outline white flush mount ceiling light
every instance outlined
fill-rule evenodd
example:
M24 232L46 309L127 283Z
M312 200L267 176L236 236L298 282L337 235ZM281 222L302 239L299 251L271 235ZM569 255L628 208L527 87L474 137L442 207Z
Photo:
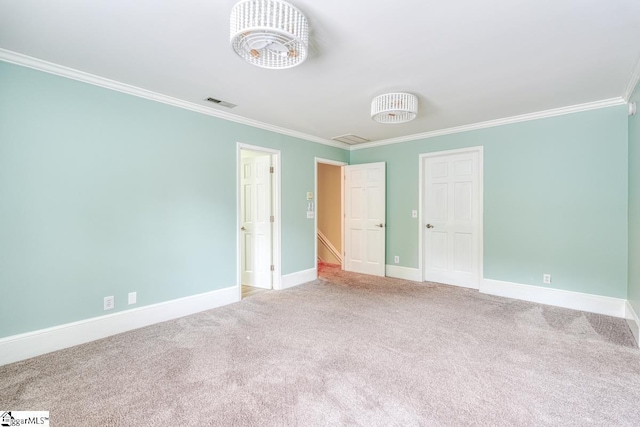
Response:
M379 123L390 124L404 123L412 120L416 118L418 107L418 100L415 95L408 93L389 93L375 97L372 102L371 107L371 118Z
M308 23L302 12L292 5L284 1L278 0L242 0L233 7L230 20L230 42L235 52L249 63L260 67L272 69L280 69L291 68L304 62L308 53Z

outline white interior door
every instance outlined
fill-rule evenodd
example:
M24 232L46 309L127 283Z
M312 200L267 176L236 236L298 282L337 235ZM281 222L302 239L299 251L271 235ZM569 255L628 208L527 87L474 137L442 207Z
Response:
M242 236L241 259L241 276L242 284L262 288L271 289L272 281L271 263L272 257L272 231L271 212L272 188L270 166L271 168L271 155L260 155L259 156L247 157L242 158L241 185L241 224Z
M479 153L474 151L425 157L423 161L424 217L423 235L424 249L424 280L473 288L479 288L479 275L480 193Z
M345 166L345 239L344 269L350 271L379 276L385 276L385 240L386 212L385 208L386 200L386 171L385 162Z

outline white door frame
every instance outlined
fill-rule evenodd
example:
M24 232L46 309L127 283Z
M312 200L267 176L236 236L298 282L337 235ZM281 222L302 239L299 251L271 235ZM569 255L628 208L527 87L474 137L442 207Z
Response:
M483 272L483 230L484 226L483 219L483 198L484 176L483 146L475 146L466 148L425 153L419 155L419 219L418 224L419 246L419 270L421 281L425 281L424 272L425 274L424 261L424 244L423 240L425 223L423 222L424 174L424 159L431 157L468 153L478 153L478 228L478 274L479 288L484 277Z
M341 193L340 197L341 203L341 209L340 213L341 223L341 243L340 252L344 257L344 176L344 167L349 163L338 161L316 157L315 156L314 171L314 197L315 201L314 206L314 262L316 266L316 275L317 273L318 246L317 242L318 220L317 210L318 208L317 200L318 190L318 164L321 163L341 167ZM344 271L344 258L341 267Z
M236 280L239 299L241 299L242 292L241 273L241 252L242 246L241 241L242 237L241 226L242 221L241 214L241 177L242 165L241 150L248 150L271 155L274 171L272 185L272 208L274 217L274 221L272 231L272 261L274 268L272 279L272 288L275 290L281 290L281 166L281 151L237 142L236 181L236 225L237 269Z

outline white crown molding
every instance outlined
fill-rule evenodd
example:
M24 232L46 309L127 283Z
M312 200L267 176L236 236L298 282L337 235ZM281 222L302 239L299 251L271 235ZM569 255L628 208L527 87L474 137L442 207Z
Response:
M148 90L60 65L8 50L0 48L0 60L6 62L26 67L90 84L173 106L230 121L317 143L343 149L349 150L350 145L318 137L293 130L272 125L215 109Z
M516 116L493 120L450 128L405 136L351 146L350 151L400 143L458 133L516 123L580 112L622 105L627 102L622 98L613 98L604 100L548 110Z
M629 81L622 96L623 99L627 102L629 102L634 93L637 86L640 81L640 57L639 57L633 70Z
M262 122L226 112L213 109L209 107L169 96L53 63L8 50L0 48L0 61L11 63L90 84L124 93L222 119L309 141L350 151L358 150L458 133L532 120L621 105L628 102L640 80L640 59L633 72L631 79L622 97L537 112L467 125L360 144L356 145L350 145Z

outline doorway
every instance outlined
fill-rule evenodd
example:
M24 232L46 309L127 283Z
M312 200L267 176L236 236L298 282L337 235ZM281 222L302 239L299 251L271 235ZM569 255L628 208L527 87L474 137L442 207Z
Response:
M420 245L423 270L423 280L478 289L482 276L483 254L483 147L472 147L466 149L454 150L424 154L420 156L420 194L421 198Z
M280 187L279 160L279 151L238 143L237 164L237 189L238 261L238 272L237 276L240 298L266 290L279 289L280 285L280 229L279 208L280 204L279 191Z
M344 177L343 168L347 163L323 159L316 157L315 178L316 222L315 226L316 238L315 252L317 265L317 271L319 275L326 269L343 269L344 237L343 219L344 215L343 201L344 197Z

